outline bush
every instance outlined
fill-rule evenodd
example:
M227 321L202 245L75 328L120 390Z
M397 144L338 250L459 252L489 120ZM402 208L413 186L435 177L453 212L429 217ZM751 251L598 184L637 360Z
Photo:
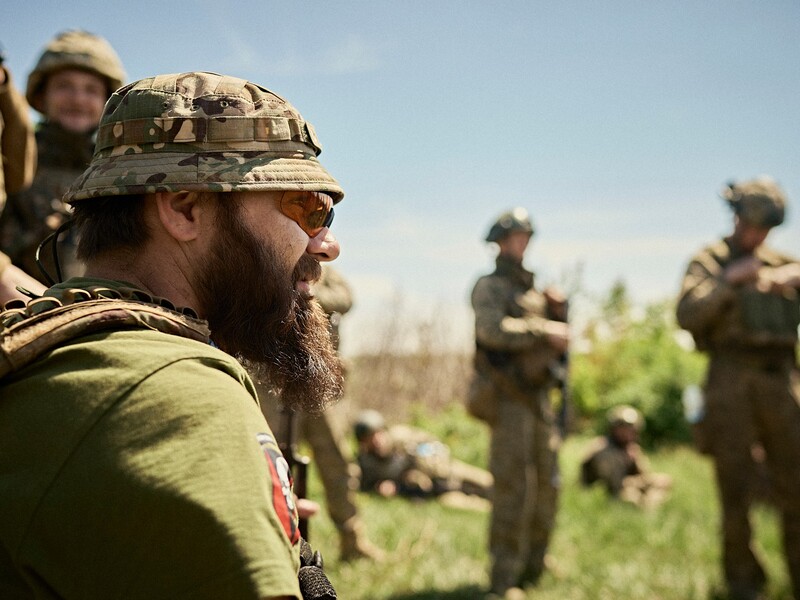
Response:
M611 290L599 316L587 326L586 335L590 351L573 356L571 363L572 393L577 413L598 432L604 430L606 413L610 407L620 404L631 404L644 414L646 425L642 440L647 445L668 441L689 441L692 435L684 418L681 398L685 387L700 381L705 365L705 357L680 345L674 314L674 305L671 301L652 304L646 307L642 317L634 319L624 283L617 283Z

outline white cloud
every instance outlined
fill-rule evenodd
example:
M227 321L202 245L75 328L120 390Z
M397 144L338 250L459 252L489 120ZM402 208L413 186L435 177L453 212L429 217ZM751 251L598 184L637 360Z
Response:
M349 74L376 70L380 65L379 51L366 40L356 35L350 35L336 41L334 45L316 49L308 48L301 52L295 49L283 48L273 54L266 53L249 45L234 35L229 35L227 40L233 55L226 62L239 71L243 69L260 71L266 74L291 75Z
M372 71L379 67L380 61L376 49L372 47L363 39L355 35L351 34L342 39L338 44L327 49L323 54L320 65L325 71L339 74Z

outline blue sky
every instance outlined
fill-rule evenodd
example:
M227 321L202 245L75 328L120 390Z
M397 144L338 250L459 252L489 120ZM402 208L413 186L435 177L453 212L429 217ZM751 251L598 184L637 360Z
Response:
M468 347L472 330L469 294L475 278L493 267L493 252L481 241L495 215L512 206L527 207L538 231L526 261L543 284L560 282L580 266L584 291L598 296L621 278L639 303L675 295L687 259L701 246L731 229L731 215L716 194L726 180L772 174L792 199L787 223L769 236L772 245L800 256L800 59L800 4L794 0L754 1L589 2L379 1L298 2L203 1L184 4L144 1L119 4L86 0L80 3L20 2L0 26L0 39L20 88L47 40L65 28L83 28L106 37L119 52L131 80L162 73L207 69L250 79L286 96L316 128L324 148L321 160L341 182L348 196L337 210L335 229L344 249L338 265L354 286L357 304L343 326L343 350L350 353L369 346L386 331L380 320L401 310L407 318L444 320L442 333L453 345Z

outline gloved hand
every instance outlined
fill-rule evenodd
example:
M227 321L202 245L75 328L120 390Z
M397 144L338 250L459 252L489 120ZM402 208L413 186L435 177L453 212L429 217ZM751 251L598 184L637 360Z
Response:
M300 543L300 561L301 565L298 576L301 593L304 600L334 600L338 598L337 594L331 583L328 579L323 570L323 559L318 551L313 551L311 547L305 540L301 538Z

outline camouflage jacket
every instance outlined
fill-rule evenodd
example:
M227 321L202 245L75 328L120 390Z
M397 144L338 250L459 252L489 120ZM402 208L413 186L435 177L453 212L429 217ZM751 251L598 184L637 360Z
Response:
M350 287L339 271L325 264L322 268L322 275L318 282L314 284L313 292L325 312L329 315L333 313L346 314L352 307L353 303L352 292Z
M40 277L34 261L35 250L45 237L57 229L69 217L69 209L62 201L62 197L76 178L82 174L91 159L94 142L91 134L72 134L55 123L43 122L36 130L36 141L38 148L38 165L32 186L16 194L9 195L7 207L0 219L0 248L10 256L12 261L34 277ZM66 246L74 245L74 238L67 237Z
M647 467L641 458L631 454L622 446L621 446L606 436L594 440L586 456L581 464L581 483L588 486L600 481L612 495L618 495L622 489L625 477L636 475L641 475L647 472Z
M331 335L334 346L338 351L339 345L339 328L341 316L348 312L352 308L353 301L351 288L340 272L325 264L322 269L322 277L314 284L313 291L316 298L322 308L328 316Z
M796 293L785 296L757 291L753 285L733 286L725 281L725 268L733 261L742 256L727 238L702 250L691 260L684 277L677 308L677 318L681 327L691 332L699 349L715 352L746 350L793 348L797 341L797 329L800 318L800 301ZM755 252L755 256L767 267L779 267L796 261L791 258L761 245Z
M540 383L552 362L558 358L558 354L548 343L544 328L547 321L552 320L544 295L535 289L533 282L534 276L521 265L499 256L494 273L478 278L472 293L472 304L475 314L475 330L477 353L484 353L491 366L502 370L523 382Z
M361 471L361 489L365 491L375 490L381 481L388 480L395 482L401 495L421 495L441 493L444 489L444 482L449 478L451 471L451 461L449 448L425 431L405 425L394 425L387 430L389 441L386 453L382 455L362 452L356 458ZM418 485L418 479L408 474L415 470L430 479L433 485L430 489L421 489Z

